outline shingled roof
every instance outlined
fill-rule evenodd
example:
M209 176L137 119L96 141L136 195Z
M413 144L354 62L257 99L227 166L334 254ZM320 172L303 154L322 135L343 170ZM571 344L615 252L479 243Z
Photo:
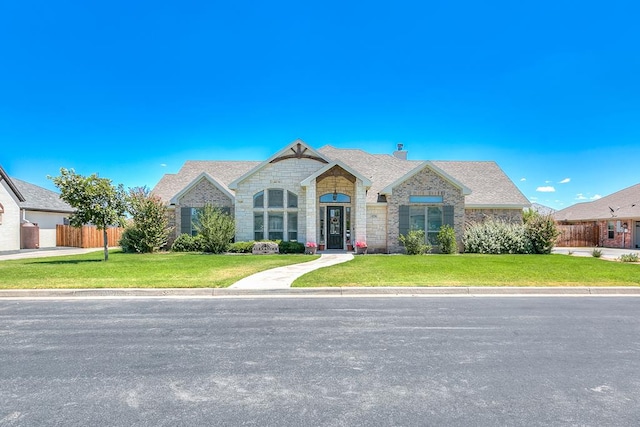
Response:
M495 162L449 161L433 161L432 163L471 190L471 194L466 196L466 207L527 207L531 204ZM387 154L373 154L357 149L341 149L328 145L316 150L329 159L341 162L358 172L363 176L371 180L372 184L367 193L367 203L376 203L382 190L425 162L414 160L403 160ZM228 188L229 184L261 163L249 161L187 161L177 174L165 174L153 190L153 194L158 195L163 201L168 202L202 173L206 172L230 192L235 193Z
M579 203L558 211L553 214L553 218L559 221L578 221L609 220L617 218L636 218L640 219L640 183L594 201Z
M19 203L20 207L27 210L64 213L73 213L75 209L61 199L58 193L36 185L14 178L12 179L15 185L23 196L25 200Z

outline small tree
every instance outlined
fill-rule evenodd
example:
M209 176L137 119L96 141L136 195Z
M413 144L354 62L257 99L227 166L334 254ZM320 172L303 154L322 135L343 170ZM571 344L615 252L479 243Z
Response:
M445 225L440 228L437 236L437 240L439 245L440 252L444 254L454 254L458 252L455 230L449 225Z
M131 224L127 226L120 242L120 245L125 252L134 252L145 253L157 251L166 245L169 234L171 230L168 224L167 208L159 197L150 195L148 188L144 187L137 187L135 188L130 188L126 198L128 211L131 215L133 220Z
M228 249L235 234L235 222L233 218L219 209L207 204L199 213L197 218L194 222L194 227L202 239L204 252L223 253Z
M555 245L556 240L560 234L558 230L555 222L550 215L542 215L537 212L529 217L525 217L524 228L525 226L525 233L530 242L533 249L533 253L542 254L549 254Z
M77 227L87 224L94 224L99 230L103 230L104 244L104 260L108 261L108 241L107 228L111 226L124 226L124 214L126 210L125 193L122 184L117 187L113 186L110 179L100 178L96 173L87 177L77 174L71 169L60 168L61 176L50 178L61 192L60 198L77 210L70 217L71 225Z
M425 243L425 232L422 230L411 230L405 235L400 235L399 238L400 243L404 246L406 250L408 255L421 255L430 252L432 248L430 244Z

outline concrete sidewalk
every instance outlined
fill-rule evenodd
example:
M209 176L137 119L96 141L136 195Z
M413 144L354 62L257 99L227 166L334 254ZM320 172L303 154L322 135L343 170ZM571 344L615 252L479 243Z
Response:
M623 249L615 248L593 247L557 247L552 250L552 253L557 254L571 255L573 256L592 257L593 249L599 249L602 253L601 258L612 260L618 259L621 255L633 253L640 255L640 249Z
M76 255L92 252L103 251L103 248L87 248L65 247L55 247L53 248L31 249L25 249L13 251L0 251L0 261L7 260L22 259L46 257Z
M290 288L292 283L299 277L311 271L324 267L346 262L352 260L354 256L350 253L322 254L320 258L316 260L304 263L291 265L277 268L260 272L240 280L229 287L229 289L253 289L258 290L281 289Z

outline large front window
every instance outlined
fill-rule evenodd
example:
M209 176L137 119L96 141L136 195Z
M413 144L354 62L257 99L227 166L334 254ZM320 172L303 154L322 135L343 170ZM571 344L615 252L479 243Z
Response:
M426 241L432 245L437 245L437 235L443 224L443 212L441 206L410 206L410 221L409 225L411 230L420 230L425 231Z
M255 194L253 198L254 214L254 240L285 240L292 241L297 240L298 236L297 232L298 228L298 197L295 193L281 189L266 189Z

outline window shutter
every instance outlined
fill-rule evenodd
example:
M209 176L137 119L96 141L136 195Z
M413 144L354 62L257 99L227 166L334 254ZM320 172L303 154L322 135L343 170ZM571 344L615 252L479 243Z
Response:
M183 234L187 234L191 235L191 230L192 232L191 225L192 220L191 215L191 208L189 207L182 207L181 210L181 233Z
M450 205L447 205L443 206L443 223L444 225L448 225L454 228L454 206Z
M410 225L409 205L400 205L399 208L399 235L407 235L409 231Z

